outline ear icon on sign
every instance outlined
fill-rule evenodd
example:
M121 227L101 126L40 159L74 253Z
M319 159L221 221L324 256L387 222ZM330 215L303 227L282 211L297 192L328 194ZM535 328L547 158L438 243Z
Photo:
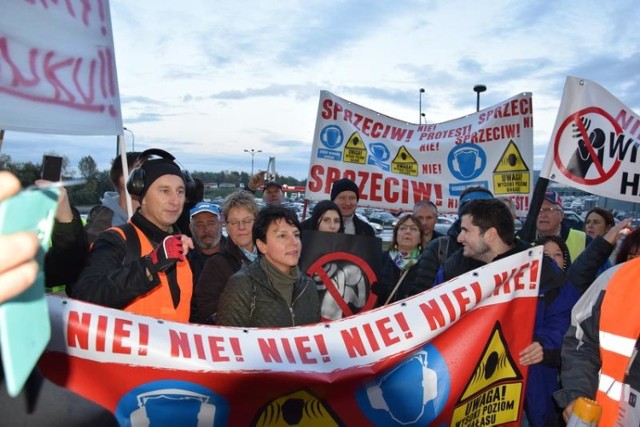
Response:
M588 134L588 141L585 141L582 133L579 127L574 122L573 126L573 138L578 139L577 148L570 159L567 166L568 171L574 175L581 178L585 178L591 166L594 162L587 144L591 146L596 155L600 165L602 165L604 157L604 149L606 141L606 137L604 132L601 128L596 128ZM581 122L584 127L586 133L590 131L591 120L581 116Z

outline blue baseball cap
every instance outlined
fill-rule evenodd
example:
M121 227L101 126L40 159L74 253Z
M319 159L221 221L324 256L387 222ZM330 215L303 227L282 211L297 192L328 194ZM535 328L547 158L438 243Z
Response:
M194 215L204 212L208 212L213 214L220 218L220 211L218 207L214 204L207 202L198 202L190 211L190 215L191 219Z

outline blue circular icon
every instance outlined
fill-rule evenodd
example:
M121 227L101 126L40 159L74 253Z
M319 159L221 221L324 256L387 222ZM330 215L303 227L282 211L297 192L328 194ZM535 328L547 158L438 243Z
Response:
M371 154L376 160L380 162L384 162L390 160L391 154L386 144L378 142L373 143L369 144L369 149Z
M484 150L475 144L465 143L454 148L448 155L448 167L453 176L459 180L464 181L473 180L482 174L486 168L487 160Z
M375 381L366 384L356 392L356 399L360 408L367 418L376 426L417 425L429 425L443 410L450 393L450 375L445 360L435 346L427 344L420 350L410 355L394 366L377 376Z
M131 390L122 397L118 403L115 414L120 425L141 426L168 426L187 425L210 426L227 424L229 408L225 399L221 396L202 386L190 382L175 380L162 380L144 384Z
M330 149L334 149L338 147L342 144L344 140L344 136L341 128L335 125L328 125L323 128L320 134L320 140L322 144L326 147Z

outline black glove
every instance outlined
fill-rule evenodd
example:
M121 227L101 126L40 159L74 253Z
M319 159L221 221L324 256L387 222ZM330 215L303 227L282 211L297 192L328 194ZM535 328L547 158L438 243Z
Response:
M159 246L154 249L150 254L145 257L147 266L152 273L164 272L165 271L180 261L184 261L185 257L183 254L182 235L179 234L166 237Z

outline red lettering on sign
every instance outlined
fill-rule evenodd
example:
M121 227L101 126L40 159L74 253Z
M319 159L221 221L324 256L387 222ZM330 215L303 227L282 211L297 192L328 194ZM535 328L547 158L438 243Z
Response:
M191 351L188 334L185 332L177 332L171 329L169 330L170 344L170 353L171 357L180 357L191 358Z
M70 311L68 316L67 331L67 345L72 348L77 347L86 350L89 348L89 335L91 320L91 313L82 313L82 315L75 311Z
M453 290L452 292L458 305L460 308L460 316L467 312L467 307L470 305L471 301L466 295L468 289L465 287L461 287Z
M313 364L317 363L317 360L308 356L312 349L308 344L310 341L310 337L306 336L301 336L293 338L295 343L297 351L300 357L301 362L304 364Z
M62 52L50 50L44 51L32 47L29 52L28 65L22 63L20 58L15 57L7 38L0 36L0 68L8 71L4 81L11 82L0 86L0 92L10 96L44 104L58 105L81 111L99 113L107 112L113 118L116 113L114 102L116 93L115 74L113 67L113 53L107 48L97 50L94 57L71 57ZM31 77L25 77L22 71L29 69ZM83 74L87 76L85 82L80 79ZM96 95L99 89L102 96L99 99Z
M413 205L416 201L427 199L432 201L438 206L443 206L443 192L442 185L407 178L387 177L378 172L357 171L350 169L342 170L332 167L325 168L320 165L313 165L310 169L309 191L330 194L331 186L334 181L341 178L346 178L355 182L358 186L361 200L386 203L397 208L397 203Z
M212 360L218 362L225 362L230 361L229 357L222 354L226 348L223 346L224 338L219 336L209 336L208 339L209 348L211 355ZM236 343L239 340L235 339Z
M106 341L107 335L106 331L108 322L107 316L99 315L98 318L98 322L96 334L96 351L105 351Z

